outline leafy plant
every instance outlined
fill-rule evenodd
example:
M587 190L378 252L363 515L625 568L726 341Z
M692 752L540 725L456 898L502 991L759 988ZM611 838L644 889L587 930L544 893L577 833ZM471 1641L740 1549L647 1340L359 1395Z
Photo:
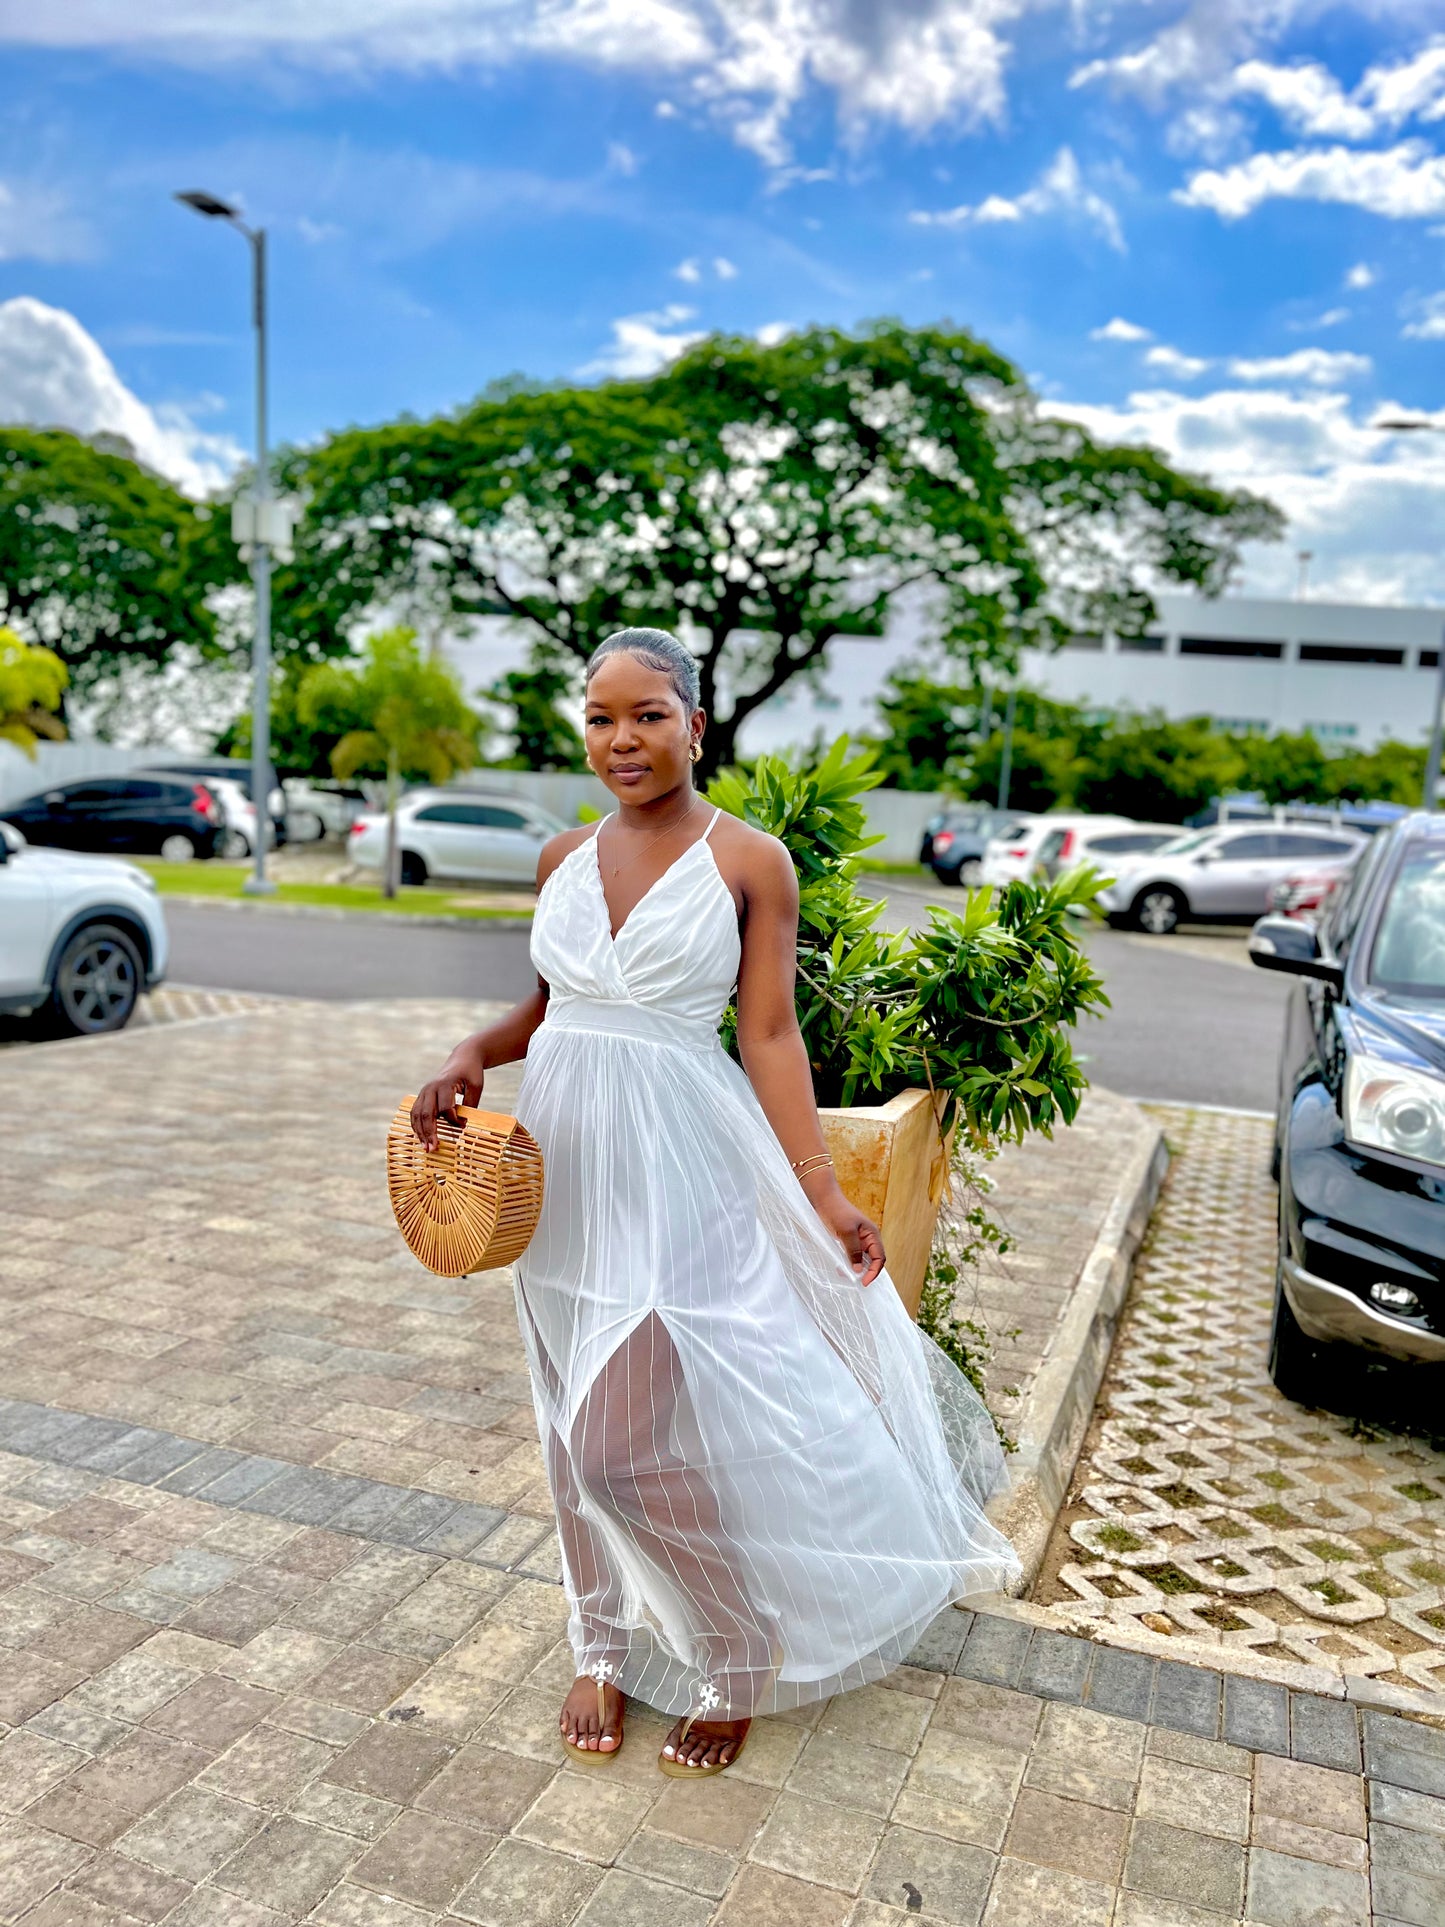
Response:
M60 658L48 649L29 645L7 627L0 627L0 739L13 743L33 761L38 738L63 739L67 731L57 715L69 674Z
M988 1184L979 1162L998 1155L994 1147L964 1154L955 1140L950 1173L950 1191L942 1209L919 1301L917 1324L954 1363L988 1406L987 1369L993 1350L992 1336L981 1322L958 1309L962 1282L989 1255L1003 1256L1011 1247L1011 1240L989 1214L985 1202ZM1006 1452L1016 1451L1018 1445L989 1406L995 1429Z
M395 896L397 856L396 807L402 778L440 784L475 761L482 722L466 705L454 675L444 664L422 659L413 630L395 627L370 638L360 663L324 663L311 668L300 682L296 707L300 720L311 728L336 732L337 739L330 758L333 773L344 781L361 773L385 776L388 825L383 894Z
M867 837L860 796L882 780L870 750L857 751L841 738L813 770L794 771L776 757L761 757L750 776L728 771L709 786L710 800L784 842L799 874L800 902L796 1003L817 1099L824 1106L882 1102L906 1089L925 1086L936 1094L941 1131L959 1130L971 1145L1016 1138L1074 1120L1085 1084L1067 1032L1079 1018L1108 1006L1101 980L1078 945L1069 911L1090 901L1099 883L1091 872L1065 877L1046 887L1012 883L994 900L985 892L971 893L960 912L934 907L922 932L887 933L875 927L882 906L856 889L857 859L880 839ZM729 1012L724 1041L735 1042L735 1013Z

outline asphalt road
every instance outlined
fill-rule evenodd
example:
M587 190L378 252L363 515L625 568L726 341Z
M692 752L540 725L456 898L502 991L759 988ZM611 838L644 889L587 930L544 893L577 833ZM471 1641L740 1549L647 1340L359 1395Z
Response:
M1253 970L1244 960L1240 933L1205 933L1153 940L1098 928L1086 936L1113 1003L1108 1016L1081 1026L1076 1045L1093 1079L1128 1096L1264 1110L1273 1108L1275 1066L1288 981ZM173 944L170 974L172 983L330 999L450 996L509 999L526 994L534 980L522 931L420 927L368 917L319 918L175 905L167 908ZM923 914L927 892L890 882L886 888L894 918Z
M481 923L468 927L413 927L401 920L366 914L330 917L168 904L166 911L172 946L168 976L172 983L320 999L465 997L516 1000L535 987L525 930L491 930Z

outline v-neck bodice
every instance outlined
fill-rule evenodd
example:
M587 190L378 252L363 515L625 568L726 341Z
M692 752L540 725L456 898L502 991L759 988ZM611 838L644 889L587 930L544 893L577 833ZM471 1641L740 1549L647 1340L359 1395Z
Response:
M672 1032L680 1043L713 1039L737 979L741 948L735 902L718 869L711 846L709 830L689 845L637 900L614 938L603 886L595 834L568 853L541 890L534 919L530 955L552 991L547 1021L572 1021L581 1013L565 1011L570 1000L651 1013L663 1023L647 1027L651 1035Z

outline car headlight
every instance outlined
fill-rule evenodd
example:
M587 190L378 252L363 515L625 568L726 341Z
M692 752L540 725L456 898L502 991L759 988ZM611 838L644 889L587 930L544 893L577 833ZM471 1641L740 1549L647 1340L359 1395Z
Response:
M1355 1143L1445 1167L1445 1082L1425 1071L1403 1066L1360 1051L1349 1056L1344 1089L1344 1120L1346 1137Z

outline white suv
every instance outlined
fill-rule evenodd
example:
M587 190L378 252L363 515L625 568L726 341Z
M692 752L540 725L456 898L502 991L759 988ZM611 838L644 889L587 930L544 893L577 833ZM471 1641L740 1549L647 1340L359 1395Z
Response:
M73 1034L119 1030L130 1018L141 992L162 982L168 958L168 932L152 878L134 865L118 860L30 846L18 830L0 821L0 1012L24 1016L41 1011L52 1028Z
M1188 832L1137 861L1121 860L1115 880L1098 894L1097 902L1112 924L1127 924L1152 935L1170 935L1183 920L1254 921L1270 908L1273 889L1301 870L1352 862L1366 846L1367 837L1351 828L1245 821Z

